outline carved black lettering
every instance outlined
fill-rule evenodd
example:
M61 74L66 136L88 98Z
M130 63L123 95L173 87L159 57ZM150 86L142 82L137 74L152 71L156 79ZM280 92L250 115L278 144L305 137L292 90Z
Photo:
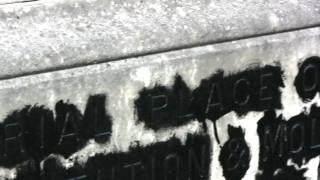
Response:
M26 145L26 151L34 157L39 160L42 159L48 155L50 151L54 148L55 144L55 133L54 129L55 127L55 123L53 117L53 113L51 110L47 109L43 106L26 106L20 113L20 118L24 120L21 121L24 131L24 135L26 144L32 144L33 146Z
M164 109L168 107L168 97L165 95L159 95L151 96L150 94L151 108L151 114L152 112L151 120L155 119L157 112L158 111L164 110Z
M84 139L89 139L94 138L96 142L100 143L104 143L108 141L111 135L111 131L112 125L111 118L108 114L106 108L106 96L101 94L97 94L99 95L94 95L89 97L86 107L83 119L83 126L81 131L81 135L82 135Z
M173 86L173 93L176 98L176 101L174 101L175 106L178 106L178 117L180 122L187 122L191 119L194 118L194 115L192 110L191 107L192 98L190 89L186 85L181 77L182 76L176 76L175 82Z
M291 153L296 154L296 153L300 153L303 149L305 145L305 128L303 122L300 122L293 125L290 130L290 147Z
M266 112L264 117L258 122L258 131L260 142L260 155L259 168L261 173L258 179L280 179L284 177L288 177L295 180L304 179L303 173L307 170L301 165L306 163L311 159L319 155L320 153L319 143L320 133L316 133L320 127L320 106L312 105L309 112L302 112L286 121L281 115L277 116L274 110ZM299 170L293 166L288 166L289 159L300 167ZM270 142L269 145L264 142Z
M311 144L310 148L315 150L320 149L320 143L319 136L320 138L319 127L320 123L318 119L314 118L312 118L311 129Z
M160 142L144 147L137 146L130 149L130 151L121 153L97 154L89 158L87 162L83 165L76 164L72 167L67 169L63 167L61 168L56 168L51 164L52 169L63 170L58 174L62 174L66 177L76 177L85 174L87 179L102 180L108 179L113 180L181 180L189 179L192 180L209 180L209 165L211 161L211 154L210 150L211 146L209 136L204 134L194 135L189 134L185 143L183 145L180 140L176 138L172 138L165 142ZM201 171L193 168L191 177L189 171L190 167L200 165ZM50 170L48 171L44 171L44 177L48 177L47 173L53 172ZM44 167L48 168L49 161L44 161ZM57 161L51 161L52 162L60 163ZM58 164L54 166L62 166ZM189 159L190 156L193 159ZM191 165L188 163L194 163Z
M145 123L146 127L156 130L163 128L180 126L196 119L202 122L206 119L215 121L223 115L233 110L239 115L243 115L251 111L264 111L265 107L258 100L267 101L270 96L269 107L276 109L281 107L279 89L282 85L282 72L280 68L275 66L253 67L238 73L225 74L221 71L206 79L202 80L199 87L191 91L181 77L177 75L172 87L168 87L157 85L151 88L145 88L140 91L135 103L138 121ZM55 113L43 106L28 106L9 115L1 125L0 134L4 150L4 156L0 158L0 164L15 166L26 161L33 174L31 179L39 179L40 173L40 162L50 154L57 154L67 158L82 147L88 140L93 139L99 143L106 143L110 139L112 123L111 119L106 110L106 95L99 94L90 96L83 115L75 105L61 100L56 104ZM50 168L44 163L44 170L40 176L46 179L71 179L95 179L99 178L126 179L150 179L154 180L171 179L178 179L207 180L208 176L210 155L209 147L210 141L202 136L195 135L194 139L189 137L186 145L182 145L179 140L175 139L145 147L133 147L128 153L117 153L106 155L102 154L93 156L84 167L77 165L68 169L60 168L61 164L55 169L56 173L48 175ZM242 133L239 140L229 140L227 161L229 162L227 170L235 172L240 177L246 170L250 154ZM134 166L134 174L132 167L127 165L134 162L141 162L142 166ZM18 151L7 151L9 145L17 147ZM20 124L21 128L7 126L15 123ZM24 176L23 169L17 172L20 178ZM122 169L130 170L131 173L121 173ZM104 173L104 169L110 169L112 172ZM150 161L150 154L157 156ZM296 128L294 135L298 133L298 128ZM262 71L265 76L259 76ZM52 163L58 163L57 159Z
M111 128L111 120L105 108L105 96L101 95L96 95L89 98L87 106L92 104L93 108L86 108L84 121L80 112L75 105L61 101L57 103L55 108L56 116L54 119L54 112L43 106L36 105L34 106L27 105L21 109L11 112L0 125L1 148L0 165L10 167L21 167L17 169L17 179L63 179L65 176L55 169L56 173L46 176L41 176L40 162L50 154L60 154L67 157L81 148L86 140L93 138L100 138L108 132ZM90 137L83 130L85 126L82 121L88 122L89 120L91 124L86 124L86 128L91 128L89 133L92 133ZM89 119L92 114L92 121ZM81 131L82 136L78 135Z
M177 154L169 154L164 160L164 173L164 180L179 180L180 178L180 169L181 165L180 158Z
M142 163L143 162L136 162L134 163L125 165L124 168L127 169L131 169L129 170L130 172L130 178L131 176L130 180L146 180L144 175L142 174L144 173L138 173L141 175L137 177L137 172L138 168L141 172L141 170L144 171L144 167L145 168Z
M5 139L4 140L5 153L4 156L8 156L8 154L10 154L14 152L17 153L24 153L24 148L22 140L22 129L20 124L18 123L13 123L9 124L6 124L4 128Z
M206 114L212 111L215 111L215 109L218 109L218 111L222 111L223 109L222 95L221 88L219 83L216 83L212 84L208 99L208 103L206 107Z
M170 88L158 85L154 87L149 89L145 88L139 92L139 97L135 101L135 105L137 109L138 121L143 122L150 128L157 130L161 128L174 127L179 126L185 124L194 118L193 112L191 108L191 90L187 86L180 76L176 75L174 83L171 89Z
M285 124L279 124L274 130L273 128L275 127L266 127L264 131L264 138L262 146L264 146L264 151L265 153L263 161L267 161L270 153L272 154L276 154L280 157L282 157L283 156L286 149L285 148L285 142L286 144L288 140L287 137L287 128Z
M66 179L67 175L67 173L65 170L65 169L60 161L60 158L57 156L51 155L43 161L43 168L41 174L41 180L56 180L60 179L62 180Z
M272 81L273 74L271 73L262 73L261 75L261 79L260 84L261 82L259 93L260 99L260 103L267 108L271 107L269 106L271 100L272 102L273 98L273 97L271 93L268 85L270 82L268 84L268 79L270 81Z
M319 93L319 79L320 61L320 57L312 56L314 57L307 58L303 63L299 65L299 70L298 74L295 79L294 84L296 88L297 92L300 97L304 102L311 101L315 96L318 91Z
M92 179L101 180L109 179L112 180L116 180L116 171L114 167L113 167L109 170L111 171L106 171L106 169L101 169L97 170L97 175L96 173L97 177Z
M194 148L191 147L189 150L188 159L188 179L202 179L206 177L207 175L205 171L203 171L207 168L205 167L207 159L206 155L207 151L206 145L203 145L200 150L201 150L200 152L196 153L194 149ZM201 156L200 157L198 156L197 155L197 154Z
M52 152L55 147L56 143L55 123L52 111L43 106L25 106L19 113L20 121L23 127L23 133L26 152L29 156L31 156L34 161L36 173L34 174L40 174L40 162ZM35 178L33 179L39 179L39 177Z
M287 166L285 163L288 156L288 150L287 125L281 116L277 117L275 111L267 111L262 119L259 120L258 125L258 129L257 129L259 137L260 142L259 165L259 170L261 170L261 174L259 174L259 179L274 179L274 173L279 167L280 169Z
M308 92L316 90L318 82L318 76L319 76L318 72L318 68L315 66L311 64L310 64L306 66L304 70L303 68L303 87L304 91Z
M69 178L67 179L69 180L80 180L85 179L88 177L86 175L82 175L80 176Z
M16 110L12 112L6 117L1 125L0 134L1 139L2 137L2 155L0 158L0 165L3 166L7 166L11 167L15 166L24 161L27 161L30 157L27 153L27 146L26 148L27 143L25 141L26 139L24 135L24 128L22 123L24 119L22 119L22 115L20 110ZM31 143L27 145L31 146Z
M240 149L240 144L237 139L232 139L228 145L229 151L231 151L231 152L228 157L226 162L227 164L227 171L232 171L240 167L241 160L246 152ZM241 150L240 154L235 154L240 150Z
M263 111L269 108L274 109L278 109L282 107L280 100L281 93L280 88L284 86L282 77L283 73L280 67L276 66L267 66L252 68L240 72L227 75L221 70L207 79L202 80L199 87L196 88L193 92L193 98L192 107L196 118L200 121L204 121L204 119L208 119L215 121L222 116L231 111L235 111L240 116L252 111ZM212 108L213 105L216 108Z
M63 101L59 101L56 105L56 124L58 135L58 139L57 151L67 157L77 150L81 145L81 140L79 135L79 131L81 126L82 116L80 112L77 108L77 107L71 104L65 103Z
M162 110L166 108L168 104L168 97L165 95L159 95L155 96L150 96L152 111L153 112L160 110ZM157 104L161 104L162 105L157 105ZM159 103L160 102L162 103Z
M156 167L157 163L156 162L157 158L156 160L155 154L151 154L150 160L151 159L150 171L151 175L149 176L151 176L151 180L156 180L157 174L155 173L157 173L156 169L157 171Z
M75 138L77 142L78 140L79 142L79 138L77 137L75 125L73 124L72 120L69 120L73 117L69 114L71 113L67 113L66 115L65 122L64 122L62 130L60 139L59 140L58 145L61 145L65 139L66 138ZM75 132L68 132L67 134L67 128L68 124L70 127L69 123L70 123L74 131Z
M229 125L228 127L229 139L224 145L221 150L221 152L219 158L220 164L222 165L223 169L223 174L226 179L226 180L241 179L249 168L249 164L251 159L250 151L248 146L244 138L244 133L241 128L242 127L236 128Z
M161 128L174 127L182 125L195 118L203 123L206 118L214 121L230 111L235 111L238 115L243 115L251 111L263 111L268 108L281 108L280 96L281 94L280 89L283 85L282 72L280 67L276 66L266 66L253 68L225 76L223 71L221 70L214 74L210 77L201 81L200 86L191 92L187 85L179 75L176 76L172 87L168 87L157 85L151 88L143 88L139 93L139 97L134 101L139 122L144 122L148 128L157 130Z
M249 102L250 96L249 91L250 87L250 83L247 78L241 78L234 83L233 88L233 95L234 103L237 105L243 106L247 104Z
M39 169L38 163L32 160L28 160L21 163L16 166L15 167L17 171L16 175L15 180L36 180L41 179L39 175L40 172ZM47 180L52 180L50 179L49 179Z

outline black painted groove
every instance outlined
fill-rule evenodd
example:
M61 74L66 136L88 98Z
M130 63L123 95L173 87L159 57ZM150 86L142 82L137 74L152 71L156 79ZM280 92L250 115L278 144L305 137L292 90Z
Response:
M181 46L168 49L163 49L151 51L150 52L140 53L134 54L134 53L122 56L112 58L108 58L103 60L97 60L92 62L86 63L75 63L71 65L66 65L58 67L53 67L40 70L38 70L31 72L26 72L19 74L5 75L1 77L0 76L0 81L5 80L13 79L22 77L36 75L53 72L55 71L59 71L78 68L88 66L100 64L117 61L134 58L139 58L145 56L153 55L172 52L185 49L190 49L199 47L203 46L219 44L226 43L234 41L237 41L251 39L266 36L270 36L278 34L283 34L285 33L298 31L310 29L315 28L319 28L320 26L320 21L319 23L307 26L287 29L277 31L273 32L268 32L257 34L230 38L219 40L210 41L201 43L192 43L188 45L183 45Z

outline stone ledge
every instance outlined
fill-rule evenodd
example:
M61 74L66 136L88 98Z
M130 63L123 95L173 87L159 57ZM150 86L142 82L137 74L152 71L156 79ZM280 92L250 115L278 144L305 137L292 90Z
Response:
M265 0L252 1L248 0L236 0L229 3L217 0L213 1L161 0L122 1L116 0L73 0L69 1L55 0L41 0L33 2L4 5L0 5L0 63L1 67L0 78L3 78L28 74L35 72L44 72L48 70L64 69L69 67L86 65L139 55L161 52L170 50L207 44L246 37L268 34L314 26L320 23L320 3L316 0L297 0L293 1Z

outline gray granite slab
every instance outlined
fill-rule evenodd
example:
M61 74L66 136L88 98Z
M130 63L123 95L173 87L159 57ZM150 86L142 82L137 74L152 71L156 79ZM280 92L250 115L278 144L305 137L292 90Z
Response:
M77 66L119 59L126 57L141 55L224 41L285 31L319 25L320 21L320 4L318 0L258 0L254 1L248 0L234 0L229 2L218 0L139 0L67 0L43 0L22 3L13 3L19 1L7 0L3 3L12 3L0 5L0 63L1 67L0 78L4 78Z
M306 102L302 101L299 97L294 86L294 81L298 72L298 64L310 57L320 55L320 29L315 27L310 29L273 35L186 49L105 63L15 78L0 81L0 122L4 120L12 112L23 108L27 105L43 105L49 109L54 110L56 103L60 100L74 104L83 114L89 95L102 94L107 95L106 109L112 118L112 133L110 142L102 145L96 143L92 140L84 147L65 159L61 160L66 168L72 168L75 162L85 163L87 159L97 153L125 152L129 151L129 147L138 142L142 147L158 142L164 142L174 136L184 141L187 133L196 133L203 130L203 126L195 119L182 126L155 130L148 128L145 123L138 121L134 103L143 88L153 88L158 84L169 88L173 85L175 76L179 74L190 89L194 90L199 86L202 80L208 78L220 70L224 71L225 75L231 75L245 70L251 67L278 66L283 70L284 87L280 88L282 93L281 100L283 108L277 110L277 113L288 119L304 111L310 109L312 104L320 102L318 94L312 101ZM251 154L250 166L243 179L253 179L258 172L259 152L259 139L257 133L257 122L263 116L263 112L250 112L244 116L238 116L232 111L217 120L217 128L222 146L228 139L227 129L228 125L244 128L245 134L245 139L249 146ZM212 179L224 179L221 165L219 161L220 147L213 135L212 123L207 120L208 127L213 144L212 160L210 173ZM319 164L319 158L315 157L304 165L307 169L306 177L317 180L317 168ZM5 177L14 177L16 170L3 166L0 171ZM37 62L34 58L27 62ZM57 40L54 35L51 40Z

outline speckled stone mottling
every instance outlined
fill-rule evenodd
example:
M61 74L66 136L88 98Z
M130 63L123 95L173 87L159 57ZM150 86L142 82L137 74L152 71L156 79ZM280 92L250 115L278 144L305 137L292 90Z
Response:
M281 101L284 108L278 111L286 118L295 116L304 110L308 110L314 102L320 104L319 96L315 97L311 102L305 103L299 98L293 83L298 71L298 64L311 56L320 56L320 28L311 28L309 29L231 42L198 47L139 57L75 68L4 80L0 81L0 123L15 110L21 109L26 105L43 105L52 110L60 99L75 104L80 111L84 112L89 95L104 94L109 98L106 108L112 118L112 135L109 143L101 144L96 143L92 140L84 147L69 157L59 157L64 167L69 168L73 167L76 162L83 164L92 156L98 153L109 154L113 152L128 152L132 144L137 143L143 147L158 142L165 142L174 136L184 142L188 133L194 134L202 130L201 124L197 120L176 128L168 128L157 131L146 128L145 123L138 123L134 102L139 97L139 93L144 87L151 88L157 84L163 86L172 86L175 76L179 74L191 90L197 88L203 79L207 79L222 68L226 75L242 71L255 65L279 65L284 71L284 86L281 90L282 94ZM259 150L259 141L257 133L257 121L263 116L263 112L251 112L244 116L239 117L236 113L231 112L217 120L217 127L219 132L227 132L228 125L243 128L245 133L244 137L249 146L252 157L248 171L244 176L243 180L253 180L258 172ZM213 135L213 125L208 125L213 147L211 167L211 180L224 180L223 172L218 160L221 149ZM308 168L305 176L313 180L317 180L317 170L320 158L316 157L304 166ZM6 177L13 180L16 173L16 168L6 167L0 167L0 177ZM228 133L219 133L221 145L228 140Z
M220 0L67 0L40 0L34 2L0 5L0 59L1 65L0 78L54 69L66 68L71 66L88 64L110 60L123 57L167 50L212 42L264 33L268 33L314 25L320 23L320 4L318 0L235 0L227 2Z

